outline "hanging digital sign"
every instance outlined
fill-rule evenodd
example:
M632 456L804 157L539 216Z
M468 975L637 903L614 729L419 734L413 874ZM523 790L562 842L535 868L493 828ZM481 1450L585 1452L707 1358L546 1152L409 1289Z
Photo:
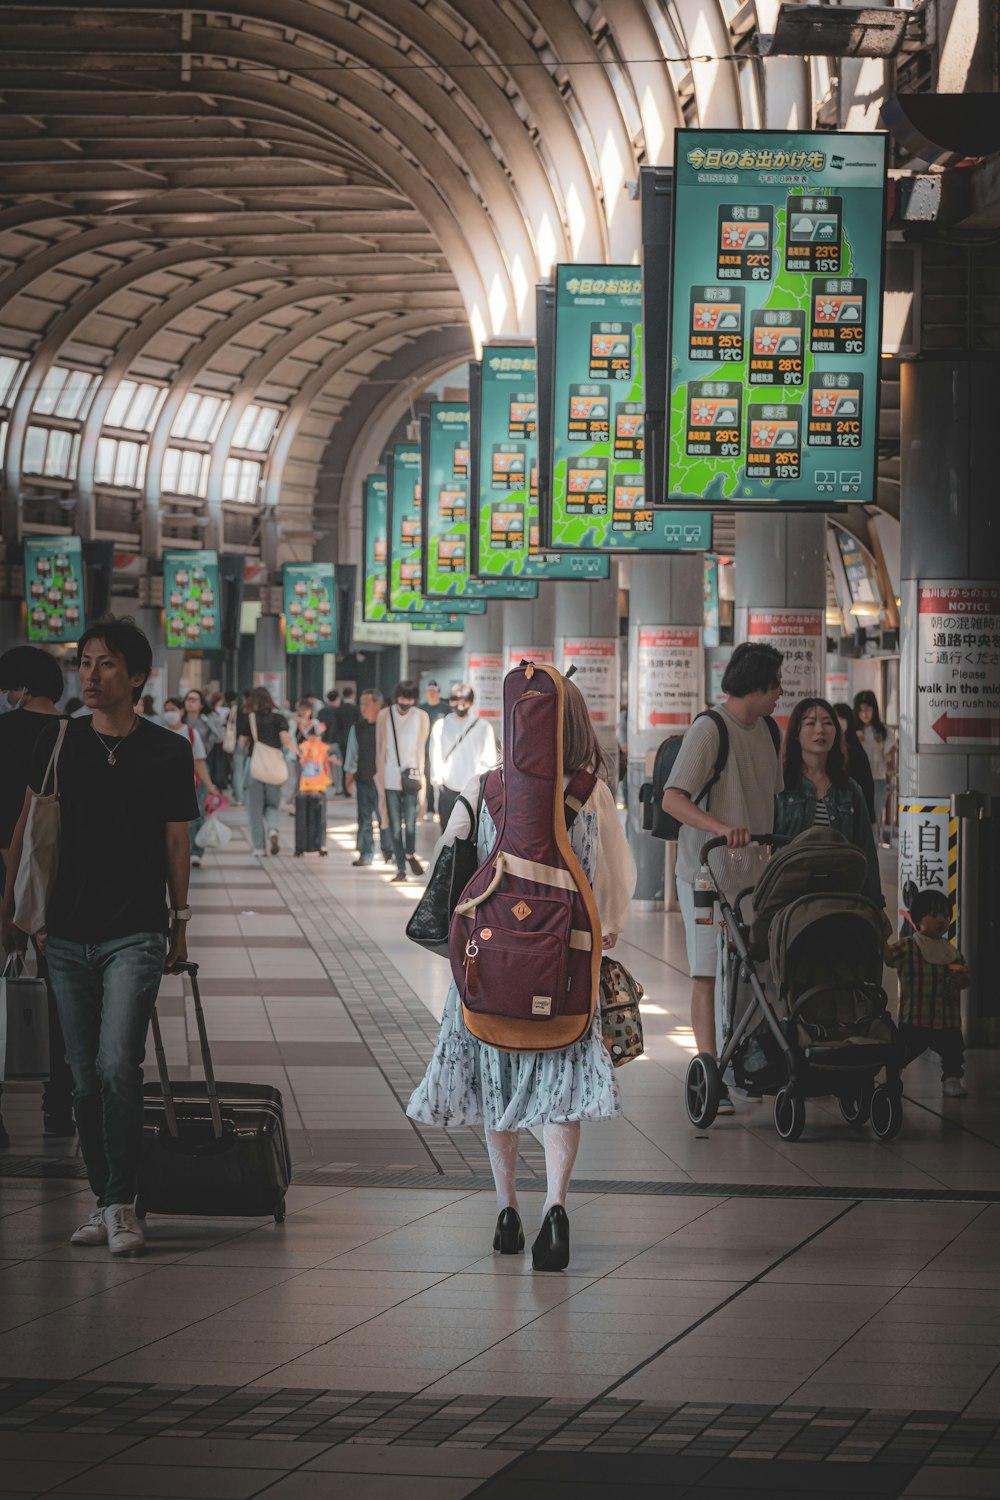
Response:
M24 541L24 587L27 615L27 639L30 644L65 644L77 641L83 626L84 579L81 540L77 537L29 538Z
M470 470L470 408L466 402L432 402L426 424L422 455L422 492L428 499L421 509L425 593L430 599L477 598L536 598L538 585L527 578L515 576L480 579L471 577L472 555L471 494L473 477Z
M886 136L878 133L790 133L773 131L679 130L676 144L667 447L667 484L669 501L870 502L875 501L885 208Z
M472 452L475 478L472 502L472 549L474 573L483 580L516 578L533 579L601 579L609 577L609 559L603 556L580 553L562 555L542 548L538 505L537 360L534 346L485 344L480 369L472 365Z
M287 563L283 565L283 610L285 622L285 648L288 655L313 655L335 653L337 637L336 620L336 597L334 564L325 562Z
M644 413L642 371L641 276L635 266L561 265L556 268L554 377L552 407L552 478L550 538L553 547L611 551L703 550L711 545L711 518L708 512L667 511L647 505L644 474Z
M393 616L397 613L419 615L484 613L486 606L483 600L456 598L446 600L428 600L423 595L421 457L419 443L401 443L393 446L389 453L387 497L388 607Z
M388 554L386 524L387 482L385 474L373 473L365 478L363 486L363 541L364 575L362 597L362 619L369 623L389 623L387 603L388 579Z
M176 551L165 553L163 559L163 590L166 646L171 649L184 648L222 650L218 555L216 551Z

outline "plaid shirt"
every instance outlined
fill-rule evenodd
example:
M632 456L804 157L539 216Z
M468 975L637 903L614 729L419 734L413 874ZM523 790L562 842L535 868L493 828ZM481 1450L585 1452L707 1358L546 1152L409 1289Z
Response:
M960 991L956 982L958 976L953 975L947 966L927 963L913 937L906 937L889 947L885 962L899 973L899 1021L936 1030L961 1026ZM966 963L960 953L955 962Z

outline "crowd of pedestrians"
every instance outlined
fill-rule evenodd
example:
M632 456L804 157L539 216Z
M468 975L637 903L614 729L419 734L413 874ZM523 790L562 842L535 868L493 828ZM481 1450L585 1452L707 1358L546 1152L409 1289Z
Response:
M434 806L443 830L439 848L473 836L484 860L495 836L493 818L477 792L502 757L491 724L479 716L471 684L455 682L445 700L432 682L421 705L416 682L399 681L388 704L377 689L300 698L288 714L261 685L240 696L190 690L157 706L145 689L153 660L148 640L130 620L110 618L88 627L79 644L80 701L67 700L59 662L38 648L18 647L0 656L0 686L8 710L0 716L0 853L4 877L3 943L6 953L31 946L50 995L51 1072L42 1097L44 1129L50 1135L78 1135L96 1207L71 1238L76 1245L108 1245L114 1254L142 1249L144 1231L133 1210L142 1121L141 1061L161 975L186 957L188 869L198 863L206 800L227 793L246 813L254 859L281 853L281 807L294 799L302 764L356 800L357 866L394 865L393 884L425 874L416 846L420 823ZM723 679L724 701L686 730L662 799L679 826L676 874L691 980L691 1022L697 1050L716 1055L721 931L695 899L705 839L725 838L728 856L713 874L731 897L755 883L768 853L751 836L774 832L791 838L815 826L839 831L865 855L865 897L884 909L874 828L882 810L896 746L872 693L860 692L853 706L811 697L794 705L782 737L773 718L782 690L782 656L770 646L749 643L734 650ZM524 1242L515 1187L520 1131L541 1128L548 1190L534 1256L539 1270L565 1264L569 1251L565 1203L583 1120L617 1117L622 1103L597 1016L583 1040L550 1052L514 1051L477 1040L466 1028L457 988L451 984L435 1051L407 1112L425 1125L484 1127L497 1190L497 1248L517 1252ZM885 915L885 962L899 973L901 1035L907 1062L929 1048L940 1055L945 1095L964 1097L960 993L969 980L967 961L948 939L952 906L939 893L920 891L896 940ZM626 922L635 874L612 787L582 694L564 682L564 775L591 770L597 781L570 829L570 843L593 892L605 948L613 948ZM57 775L62 828L44 928L26 933L16 925L14 892L36 801L49 795ZM725 1087L720 1113L735 1109ZM10 1144L0 1114L0 1145ZM468 809L479 802L475 828Z

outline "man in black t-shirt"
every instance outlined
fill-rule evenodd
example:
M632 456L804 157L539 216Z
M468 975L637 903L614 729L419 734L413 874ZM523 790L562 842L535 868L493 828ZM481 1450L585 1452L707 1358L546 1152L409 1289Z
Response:
M440 685L432 678L427 684L426 690L427 694L426 701L419 706L427 714L429 722L429 730L425 763L426 805L425 820L433 821L435 814L435 804L436 790L431 779L430 750L430 735L437 720L447 717L450 711L449 703L442 702Z
M187 957L188 823L197 816L192 755L187 740L137 714L134 707L153 665L149 640L131 620L110 618L88 627L79 641L79 684L91 717L64 721L42 732L34 752L24 806L11 842L9 879L3 909L4 948L26 941L14 926L14 885L32 799L51 788L50 762L57 755L60 820L58 867L46 908L44 947L75 1084L74 1102L80 1145L98 1207L70 1238L74 1245L108 1245L113 1255L141 1251L145 1237L133 1209L142 1136L142 1067L146 1037L162 974Z

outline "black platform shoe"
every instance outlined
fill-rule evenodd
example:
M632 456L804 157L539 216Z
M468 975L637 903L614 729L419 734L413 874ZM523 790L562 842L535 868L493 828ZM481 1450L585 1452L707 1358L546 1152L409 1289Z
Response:
M554 1205L545 1216L538 1235L532 1246L533 1269L541 1271L560 1271L565 1269L569 1261L569 1225L568 1216L563 1205Z
M518 1212L511 1207L507 1207L499 1214L493 1244L493 1249L503 1255L517 1254L523 1251L525 1242L522 1225Z

